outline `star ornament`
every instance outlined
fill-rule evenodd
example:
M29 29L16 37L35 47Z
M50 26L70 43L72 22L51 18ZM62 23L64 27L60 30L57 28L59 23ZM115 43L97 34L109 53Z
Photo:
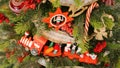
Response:
M64 12L63 14L60 8L57 8L57 9L54 13L50 12L49 15L49 17L45 18L43 18L42 22L44 22L48 24L50 26L48 27L53 27L57 30L59 30L62 26L67 25L65 24L73 20L74 19L68 16L68 12Z

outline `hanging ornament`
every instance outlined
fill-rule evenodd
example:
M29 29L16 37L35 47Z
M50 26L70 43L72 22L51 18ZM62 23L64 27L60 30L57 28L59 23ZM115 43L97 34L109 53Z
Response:
M9 2L9 6L11 10L17 14L18 14L23 10L25 6L24 1L16 0L10 0Z
M95 29L94 30L95 34L96 32L95 39L100 40L104 40L103 37L107 38L107 36L106 27L101 27L103 28Z
M95 54L96 53L100 53L106 46L107 45L106 41L101 41L103 42L98 42L95 48L94 49Z
M105 28L106 27L109 31L110 29L109 36L110 37L114 36L113 35L112 30L115 25L113 22L114 22L114 17L112 15L104 13L101 17L101 20ZM104 17L106 17L112 21L110 22L106 22L104 19ZM105 23L110 23L112 25L109 26Z
M79 54L76 53L77 49L76 51L76 46L74 45L71 45L71 42L68 42L64 49L63 55L61 56L66 57L67 57L72 60L75 59L79 59ZM72 48L70 47L72 46Z
M70 17L68 17L68 12L64 12L63 14L60 8L56 8L58 9L54 12L56 13L51 13L50 11L49 16L48 18L43 18L45 19L41 20L49 25L49 27L53 27L57 30L58 30L63 26L67 24L65 23L72 21L74 19Z
M97 1L98 0L73 0L75 1L71 6L70 4L69 12L72 12L72 14L70 14L70 17L75 17L83 13L88 7L87 6Z
M84 30L85 34L84 36L84 40L85 42L88 35L88 30L90 21L90 17L91 13L94 8L99 6L97 2L93 2L95 3L92 3L90 7L88 9L86 15L85 25Z
M47 39L42 36L39 37L35 35L33 38L33 39L32 41L31 37L27 37L29 36L29 33L27 32L25 32L25 35L21 38L19 42L26 50L30 50L31 54L35 56L40 54L41 51L43 47L47 41Z
M60 43L64 44L62 43L67 44L67 42L69 42L74 43L75 41L75 39L73 37L69 36L70 35L66 33L66 32L58 30L59 31L52 30L48 31L45 30L41 31L42 35L49 40L56 43Z
M53 5L54 7L67 6L69 7L69 12L71 12L70 17L75 17L81 14L86 10L88 5L92 4L94 2L98 0L49 0Z
M80 55L79 60L81 62L87 63L90 64L97 64L98 60L97 59L97 55L93 54L88 54L90 53L86 52L85 53Z

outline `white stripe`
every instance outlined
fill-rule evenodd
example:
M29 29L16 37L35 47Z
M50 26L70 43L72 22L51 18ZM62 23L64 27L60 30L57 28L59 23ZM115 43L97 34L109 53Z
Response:
M41 48L40 47L38 44L34 43L34 47L35 45L37 48Z
M21 44L23 40L23 36L20 40L20 42Z
M25 46L28 40L28 38L26 38L24 42L24 44Z
M33 43L33 41L30 41L29 45L27 46L30 47L31 47Z
M26 38L24 36L23 39L21 42L23 44Z
M30 41L29 39L26 43L26 46L28 46L30 42Z

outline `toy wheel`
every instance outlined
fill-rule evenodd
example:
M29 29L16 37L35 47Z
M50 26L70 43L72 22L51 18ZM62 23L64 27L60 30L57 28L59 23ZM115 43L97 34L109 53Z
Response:
M29 52L31 52L31 54L35 56L38 55L38 51L35 49L33 49Z

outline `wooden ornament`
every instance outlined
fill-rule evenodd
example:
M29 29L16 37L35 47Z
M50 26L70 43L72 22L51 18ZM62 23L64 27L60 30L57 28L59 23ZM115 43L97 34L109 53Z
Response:
M51 13L50 11L49 16L48 18L43 18L45 19L41 20L49 25L49 27L53 27L57 30L58 30L63 26L67 24L65 23L72 21L74 19L70 17L68 17L68 12L64 12L63 14L60 8L56 8L58 9L54 12L56 13Z
M69 10L67 11L71 12L70 17L75 17L83 13L87 8L87 6L97 1L98 0L59 0L60 1L59 5L60 3L60 6L68 6L69 8ZM48 0L52 3L53 3L57 1L57 0Z
M51 31L44 30L43 29L40 33L46 38L51 41L55 42L56 43L63 43L67 44L67 42L69 42L74 43L75 41L75 39L73 37L69 36L70 35L65 32L61 31L49 30Z
M35 35L33 39L34 39L33 44L30 48L31 52L33 49L33 53L35 53L35 56L37 54L34 52L38 52L37 53L38 56L40 54L42 49L43 49L43 47L47 41L47 39L42 36L39 37ZM33 54L33 55L34 55L34 54Z
M101 27L103 28L95 29L94 30L95 34L96 32L95 39L99 40L103 40L104 38L103 37L107 38L107 36L106 27Z

